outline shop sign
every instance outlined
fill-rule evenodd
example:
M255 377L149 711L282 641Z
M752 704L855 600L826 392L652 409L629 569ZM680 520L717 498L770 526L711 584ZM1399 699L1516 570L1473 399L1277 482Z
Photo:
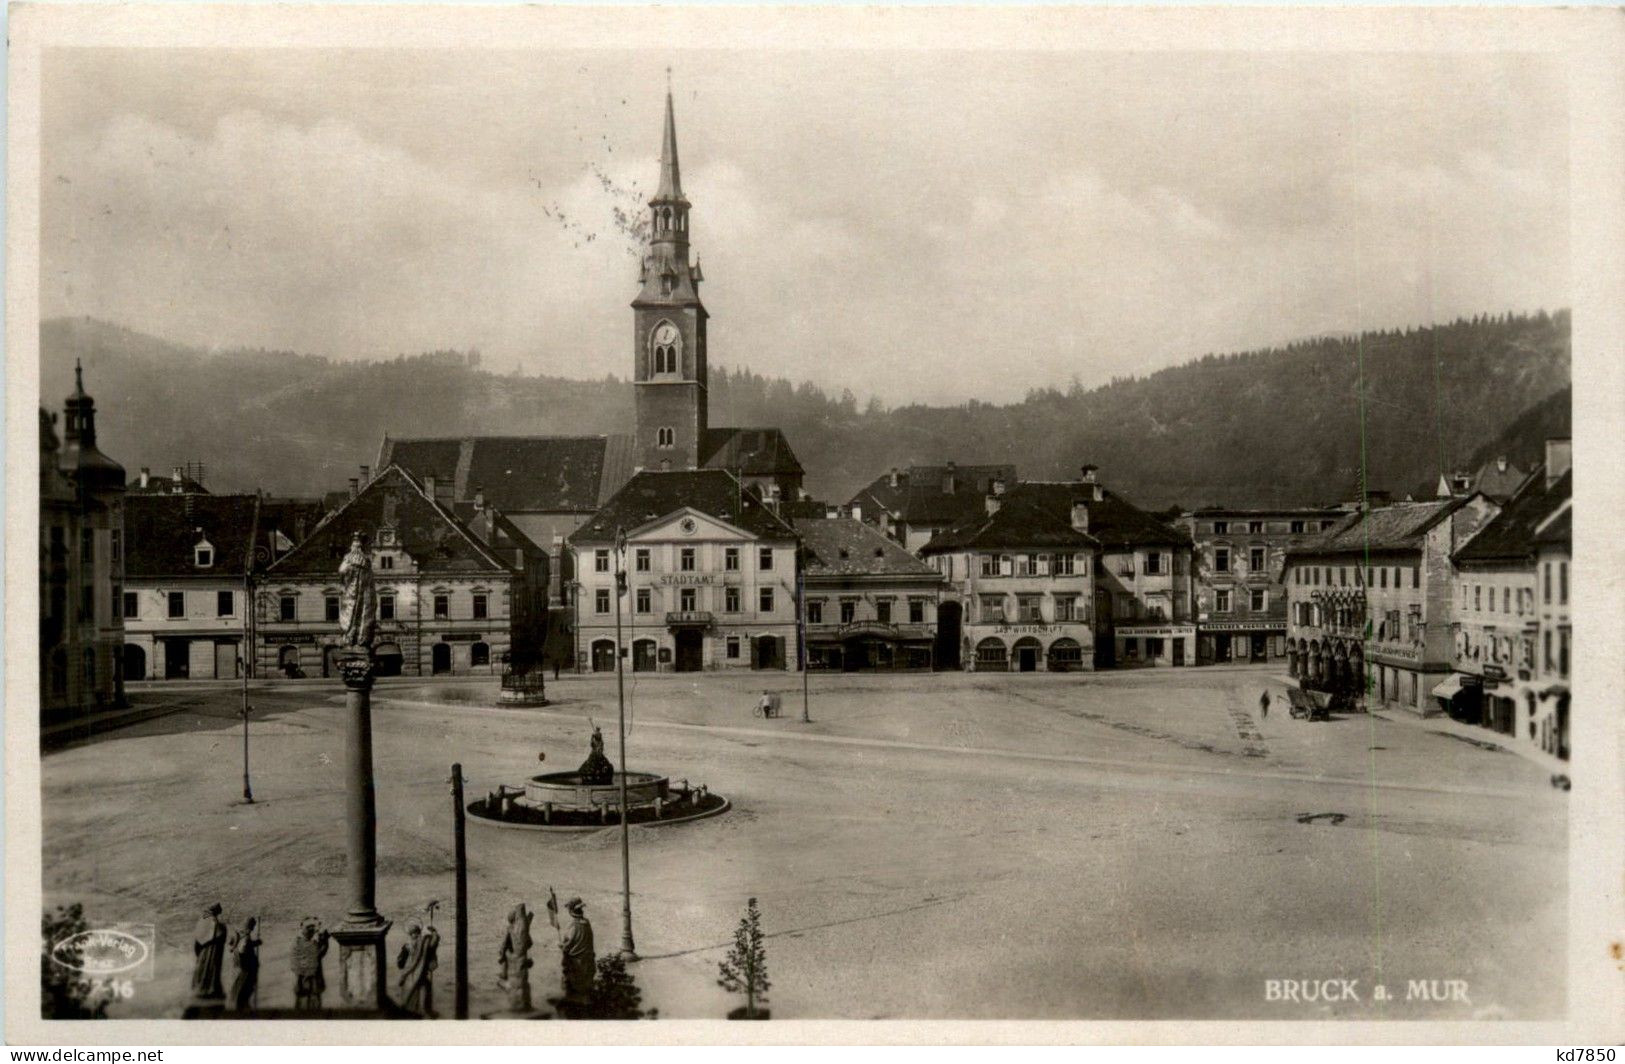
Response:
M453 632L451 633L443 633L441 637L443 642L477 642L482 641L483 637L482 633L464 632Z
M300 633L298 634L267 634L262 638L265 643L274 645L283 644L315 644L317 637L315 633Z
M1285 632L1286 626L1284 622L1257 621L1253 622L1241 621L1232 622L1205 622L1200 625L1203 631L1219 632L1240 631L1271 632Z
M711 585L716 583L716 574L704 573L665 573L658 578L657 583L666 586L689 585Z
M1116 628L1115 634L1120 637L1181 637L1194 634L1194 627L1182 627L1166 626L1162 627L1146 626L1121 626Z

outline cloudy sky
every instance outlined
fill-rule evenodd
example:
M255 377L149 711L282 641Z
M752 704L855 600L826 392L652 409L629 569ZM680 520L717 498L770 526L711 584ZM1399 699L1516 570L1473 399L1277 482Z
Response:
M1569 303L1567 119L1562 69L1533 56L683 51L672 73L685 189L693 204L693 243L704 267L713 361L895 402L1016 399L1032 386L1100 383L1201 356L1303 336ZM42 74L42 313L90 315L191 345L276 347L351 359L477 346L490 368L583 377L628 373L636 258L613 213L643 200L655 182L667 54L650 51L73 50L51 51Z

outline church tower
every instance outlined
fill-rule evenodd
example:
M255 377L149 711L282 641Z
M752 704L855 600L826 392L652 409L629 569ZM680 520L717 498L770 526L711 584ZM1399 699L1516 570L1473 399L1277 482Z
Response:
M697 291L702 278L698 260L689 263L689 202L682 193L672 98L667 91L659 186L650 202L650 243L642 262L639 294L631 305L634 312L635 449L637 466L648 471L699 469L707 431L707 390L706 313Z

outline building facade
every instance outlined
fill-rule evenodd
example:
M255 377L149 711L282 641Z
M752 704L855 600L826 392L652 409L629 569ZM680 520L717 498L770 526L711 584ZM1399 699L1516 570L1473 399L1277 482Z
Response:
M66 399L60 440L54 415L40 410L40 723L55 723L124 704L121 607L123 598L125 471L97 448L94 400L84 391L82 368L76 366L75 391Z
M1211 507L1183 514L1180 523L1193 540L1197 634L1197 664L1286 661L1287 592L1282 580L1287 552L1320 535L1344 516L1342 511L1322 508L1238 509Z
M1288 671L1307 686L1363 699L1368 707L1403 709L1423 716L1434 712L1433 689L1451 676L1455 585L1451 554L1498 512L1497 504L1481 495L1359 509L1318 538L1288 552L1285 574L1288 608Z
M1535 528L1538 608L1537 643L1532 685L1536 700L1533 722L1541 750L1566 761L1570 755L1570 670L1572 635L1569 604L1572 551L1572 502L1567 502Z
M1094 667L1094 637L1090 622L1096 540L1086 531L1087 513L1083 507L1069 507L1064 517L1031 498L1016 498L1016 486L1007 491L999 481L984 499L983 515L936 534L922 550L922 557L937 568L948 588L938 609L937 667L983 672L1081 671Z
M379 675L494 675L530 670L539 662L546 631L548 555L491 507L468 513L466 521L397 466L374 477L291 551L271 564L257 584L254 605L258 667L262 675L336 676L334 657L341 648L339 565L357 534L370 554L377 597L378 633L373 652Z
M808 668L846 671L929 669L937 666L937 613L945 581L943 575L870 526L848 517L798 519L793 524L801 541L804 634Z
M631 671L771 670L798 669L797 536L766 501L722 469L639 473L570 539L576 578L570 591L579 671L613 672L618 651ZM618 573L625 573L625 592L617 595Z

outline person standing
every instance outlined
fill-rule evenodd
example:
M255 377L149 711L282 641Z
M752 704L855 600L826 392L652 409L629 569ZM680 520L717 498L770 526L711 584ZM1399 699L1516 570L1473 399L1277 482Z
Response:
M230 944L235 973L230 998L234 1011L252 1011L254 1007L260 963L259 952L261 940L258 917L250 917L241 929L233 934Z
M1271 700L1267 689L1261 695L1260 701L1261 717L1267 718Z
M220 916L223 907L218 903L213 903L205 910L206 916L200 920L194 935L194 952L195 962L192 986L194 998L205 1001L220 1000L226 998L222 983L223 963L227 940L227 930Z
M585 1004L590 998L596 974L596 962L592 927L584 912L583 900L576 896L566 903L565 908L571 918L570 926L560 931L560 942L563 977L563 990L565 999L573 1004Z

